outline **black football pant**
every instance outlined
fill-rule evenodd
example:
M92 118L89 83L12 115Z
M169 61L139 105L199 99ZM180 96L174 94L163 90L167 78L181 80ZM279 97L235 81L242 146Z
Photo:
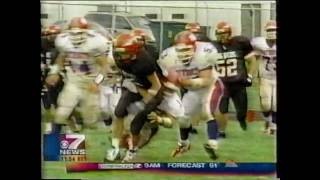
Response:
M234 104L236 110L237 116L238 121L243 122L245 121L248 107L247 96L246 88L245 86L241 84L237 84L233 83L233 84L224 83L225 89L224 87L225 91L224 94L221 100L219 108L221 113L223 114L228 113L229 103L229 99L231 98Z
M52 104L56 109L57 107L57 103L58 97L64 86L64 82L60 79L56 85L54 86L49 86L47 89L47 91L42 90L42 94L41 96L43 104L45 109L49 110Z
M147 115L154 111L161 102L163 98L163 92L162 87L155 96L146 104L144 109L137 114L132 121L130 126L130 130L133 135L139 135L142 128L145 123L145 122L149 121L147 117ZM127 107L132 103L138 101L142 100L142 96L140 94L131 92L127 89L126 88L122 88L122 92L121 97L116 107L115 112L116 117L123 118L128 115Z

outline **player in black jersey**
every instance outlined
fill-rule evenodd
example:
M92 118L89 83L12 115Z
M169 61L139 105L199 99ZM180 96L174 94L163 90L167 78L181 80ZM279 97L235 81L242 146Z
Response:
M217 24L215 33L217 40L213 42L219 53L219 58L217 61L216 69L220 77L224 84L225 88L224 96L222 97L219 108L221 113L220 118L219 125L220 137L225 137L225 131L227 123L227 118L226 114L228 111L229 99L231 98L235 106L237 117L238 120L242 129L245 130L247 129L246 119L247 107L247 96L246 87L251 86L252 84L252 74L254 74L256 70L256 59L249 39L243 36L232 36L232 30L230 24L225 22L221 22ZM246 62L248 62L249 68L246 67Z
M156 61L159 57L159 53L157 49L154 45L150 43L151 38L148 33L141 29L135 29L130 33L134 36L136 36L138 41L141 45L152 57L152 59ZM145 130L150 128L151 131L150 134L145 134L141 133L141 136L149 136L147 137L141 138L140 144L142 145L138 147L141 148L147 144L148 144L152 137L158 132L159 128L158 124L156 123L150 123L148 122L147 121ZM158 76L162 74L160 69L156 62L156 68L157 74Z
M128 161L132 159L136 152L138 144L140 131L144 125L148 120L147 116L161 103L163 94L160 81L157 75L156 68L156 61L153 56L149 54L145 48L141 46L136 36L129 34L121 34L116 38L114 46L114 57L116 64L123 73L125 78L123 79L121 97L115 109L115 115L117 118L114 122L113 129L113 133L112 145L115 149L114 153L119 153L119 140L121 137L123 126L123 119L129 114L127 109L130 104L136 102L143 100L145 104L145 109L141 111L135 116L130 125L131 139L131 144L123 161Z
M44 109L48 110L53 105L55 108L57 105L57 97L63 86L63 81L59 81L59 83L55 86L49 86L44 83L48 73L50 69L50 65L54 64L54 60L57 58L58 52L55 47L54 45L54 41L56 37L56 35L60 33L62 29L58 26L50 26L45 30L44 34L41 38L41 74L42 96L42 100L44 108Z

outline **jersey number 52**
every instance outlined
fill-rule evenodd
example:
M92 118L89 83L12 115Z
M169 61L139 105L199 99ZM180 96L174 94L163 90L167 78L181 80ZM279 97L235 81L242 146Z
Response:
M218 72L220 77L232 77L237 75L237 59L233 58L231 59L226 59L218 60L216 65L217 72Z

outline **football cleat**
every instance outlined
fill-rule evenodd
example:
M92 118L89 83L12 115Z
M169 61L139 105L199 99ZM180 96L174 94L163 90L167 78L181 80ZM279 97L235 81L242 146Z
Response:
M247 129L247 125L246 121L240 121L239 124L240 122L240 126L242 130L246 131Z
M216 150L210 146L210 145L206 143L205 145L204 143L204 148L205 150L208 154L211 159L216 160L218 157L215 152Z
M198 134L198 133L197 129L193 128L192 128L190 132L192 134Z
M226 138L226 133L224 132L219 132L219 138Z
M190 150L191 146L190 143L186 144L182 145L184 144L178 143L178 147L173 151L172 150L171 156L173 157L177 157L175 156L180 155Z
M106 154L106 156L104 160L106 162L112 162L116 160L120 160L120 150L115 148L111 148L113 149L108 150Z
M136 150L128 150L125 156L122 161L122 163L127 162L131 162L133 160L136 155Z
M276 130L274 129L270 129L269 135L270 134L271 135L275 135L276 134Z

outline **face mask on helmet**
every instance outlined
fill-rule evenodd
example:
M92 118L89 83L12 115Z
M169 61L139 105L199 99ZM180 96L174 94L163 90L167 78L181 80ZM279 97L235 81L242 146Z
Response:
M87 35L86 30L82 29L70 29L69 32L70 36L70 40L74 46L79 46L86 42L87 38Z
M227 43L229 41L231 34L228 32L221 31L221 32L217 30L215 34L216 36L217 41L223 43Z
M118 47L114 49L115 57L118 60L120 60L124 62L131 62L131 61L136 59L136 55L137 55L140 48L141 47L137 44L132 44L134 45L131 45L123 47Z
M266 39L272 40L276 40L277 36L276 29L267 29L266 32Z
M194 47L193 45L177 44L175 47L176 52L178 57L178 60L182 62L182 64L187 65L189 65L190 64L195 53L194 51Z
M231 25L223 21L217 24L215 34L218 42L225 43L227 43L230 39L232 32L232 30Z

